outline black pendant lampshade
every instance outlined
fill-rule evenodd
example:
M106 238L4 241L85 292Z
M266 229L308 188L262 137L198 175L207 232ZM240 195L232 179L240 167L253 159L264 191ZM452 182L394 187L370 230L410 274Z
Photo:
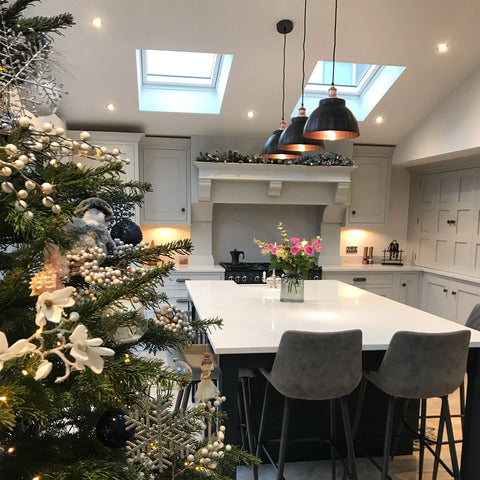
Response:
M333 54L332 62L333 66L332 75L332 84L329 90L329 97L321 100L318 107L313 111L305 125L303 134L305 138L321 140L337 140L354 138L360 136L358 123L354 115L346 106L345 100L337 97L337 90L334 85L335 63L336 38L337 18L337 0L335 0L335 12Z
M299 116L292 118L290 124L283 132L280 137L278 144L278 149L286 151L297 151L301 152L319 150L324 149L324 141L319 140L304 138L303 134L304 128L308 118L305 114L305 107L300 107L299 112Z
M282 119L280 124L280 128L274 131L265 144L262 151L262 156L266 158L282 160L293 159L299 157L299 153L287 152L278 149L278 145L279 139L286 126L286 122L284 120L285 87L285 68L286 36L289 33L293 30L293 22L289 20L282 20L277 23L277 31L284 35L283 54L283 73L282 96Z
M285 160L288 159L293 159L299 157L299 154L297 153L290 152L279 150L278 145L279 139L281 135L285 128L285 123L283 120L283 129L282 127L282 123L280 128L274 131L272 135L268 139L263 148L262 153L263 157L268 158Z
M278 144L278 149L285 151L293 151L304 152L324 149L324 143L320 140L305 138L303 135L304 126L307 120L304 104L305 63L306 24L307 8L307 0L304 0L304 7L303 30L303 48L302 71L301 98L301 105L299 109L299 114L297 117L293 117L290 124L283 132L280 137Z

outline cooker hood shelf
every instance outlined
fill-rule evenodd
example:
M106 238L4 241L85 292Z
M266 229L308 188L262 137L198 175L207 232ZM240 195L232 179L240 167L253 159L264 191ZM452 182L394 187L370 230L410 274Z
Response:
M355 166L314 166L263 164L247 164L203 162L195 161L195 165L198 169L198 194L200 202L233 203L311 204L316 205L343 204L347 201L350 184L350 175Z

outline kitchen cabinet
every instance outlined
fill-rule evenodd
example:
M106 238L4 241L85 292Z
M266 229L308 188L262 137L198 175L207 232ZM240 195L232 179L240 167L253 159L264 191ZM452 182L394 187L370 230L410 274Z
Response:
M414 272L410 273L398 273L398 293L396 298L399 302L403 303L412 307L418 308L421 303L421 285L422 287L421 276L422 274L419 272Z
M348 284L353 285L376 294L392 299L416 308L420 307L421 293L421 279L422 273L417 271L406 272L390 271L382 271L380 266L378 271L365 271L365 269L342 271L337 271L323 272L323 278L330 280L338 280Z
M443 317L461 324L465 323L473 307L480 302L480 284L454 279L440 275L425 273L424 276L422 294L422 309L430 313Z
M140 172L142 180L151 183L152 191L145 194L145 202L142 208L142 224L183 225L190 225L190 143L189 139L147 137L140 143Z
M110 150L116 148L120 149L120 158L130 160L129 164L123 164L122 168L124 172L120 175L123 181L138 181L140 177L139 174L139 143L143 135L136 133L93 131L88 131L92 135L91 142L96 145L104 146ZM78 160L86 166L97 167L101 165L98 161L83 157ZM66 135L73 140L79 139L81 131L69 130ZM140 209L136 206L134 219L132 219L135 223L140 224Z
M163 287L158 287L159 291L166 293L170 303L182 310L189 310L189 302L187 288L185 282L188 280L220 280L224 279L224 269L220 267L213 267L207 270L182 268L180 269L171 271L165 281Z
M395 299L395 273L391 272L386 273L378 272L370 272L366 273L360 270L359 271L341 272L324 272L322 277L326 280L337 280L363 289L371 292L391 299Z
M423 175L420 179L418 217L417 221L418 229L418 250L416 264L428 267L432 267L450 272L465 273L469 274L475 272L480 273L480 257L477 262L479 240L479 208L478 189L480 173L479 168Z
M358 145L354 145L353 152L353 158L357 168L351 173L351 193L350 206L347 213L346 226L364 226L385 224L387 220L388 204L388 196L390 184L391 157L393 151L393 147Z

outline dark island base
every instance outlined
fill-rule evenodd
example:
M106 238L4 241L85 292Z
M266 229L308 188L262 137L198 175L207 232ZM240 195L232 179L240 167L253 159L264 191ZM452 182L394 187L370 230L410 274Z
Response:
M287 448L287 461L321 460L330 458L330 447L328 443L310 442L296 442L292 440L306 438L329 438L330 412L329 401L306 401L296 400L292 402L288 436L291 441ZM238 368L245 367L249 368L260 367L270 369L274 358L273 354L229 355L221 356L219 361L222 374L221 391L227 398L226 407L229 417L226 423L228 442L241 446L240 426L237 411L237 393L238 383L230 380L238 376ZM387 398L385 394L372 385L368 384L357 438L362 448L371 456L381 456L383 452L384 433L387 408ZM282 396L272 389L271 401L267 410L266 439L278 439L280 435L283 401ZM260 374L251 381L251 413L254 433L258 432L265 386L265 378ZM363 352L363 364L365 368L377 369L385 352ZM336 410L337 445L342 455L346 455L343 427L339 404ZM405 436L400 439L395 455L411 454L413 450L413 438ZM419 401L410 401L408 416L413 427L417 424ZM348 397L349 409L352 423L355 412L359 388ZM278 443L274 443L269 450L275 460L277 456ZM396 412L396 425L401 415L401 406L399 405ZM356 455L361 456L359 451Z

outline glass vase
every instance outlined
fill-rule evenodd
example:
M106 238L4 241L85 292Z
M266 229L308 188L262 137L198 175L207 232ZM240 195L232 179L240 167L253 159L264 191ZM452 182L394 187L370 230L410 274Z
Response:
M302 275L299 271L287 271L282 278L281 282L280 297L280 302L299 303L304 301L304 279Z

